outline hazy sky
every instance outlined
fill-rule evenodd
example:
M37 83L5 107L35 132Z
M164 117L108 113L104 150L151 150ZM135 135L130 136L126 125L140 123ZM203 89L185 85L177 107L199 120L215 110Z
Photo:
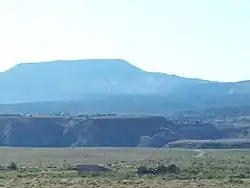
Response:
M0 0L0 70L4 70L18 63L59 59L111 58L122 58L146 70L170 73L188 77L198 77L213 80L230 81L250 79L250 0L244 0Z

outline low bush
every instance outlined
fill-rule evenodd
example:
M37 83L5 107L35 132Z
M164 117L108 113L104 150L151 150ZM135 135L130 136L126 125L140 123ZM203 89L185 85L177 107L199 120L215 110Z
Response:
M16 163L14 162L10 162L10 163L7 167L8 170L18 170L18 167Z

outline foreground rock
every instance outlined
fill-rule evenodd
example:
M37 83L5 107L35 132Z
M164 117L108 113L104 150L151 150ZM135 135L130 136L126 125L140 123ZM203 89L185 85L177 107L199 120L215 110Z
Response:
M96 165L77 165L76 168L78 175L91 174L100 174L110 172L111 170L102 166Z

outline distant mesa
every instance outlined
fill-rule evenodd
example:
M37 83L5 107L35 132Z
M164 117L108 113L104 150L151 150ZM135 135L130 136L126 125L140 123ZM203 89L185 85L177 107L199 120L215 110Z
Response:
M45 105L50 109L49 113L53 110L62 111L73 108L73 112L77 105L82 111L89 112L107 113L120 112L161 113L175 109L193 109L200 108L246 105L250 104L250 86L249 81L230 83L214 82L198 79L185 78L174 75L169 75L164 73L148 72L137 67L122 59L88 59L84 60L59 60L47 62L29 63L22 63L4 72L0 72L0 85L1 91L0 104L6 104L25 103L22 107L19 105L0 107L0 112L12 111L19 112L30 110L35 113L43 111ZM67 101L72 101L69 105Z

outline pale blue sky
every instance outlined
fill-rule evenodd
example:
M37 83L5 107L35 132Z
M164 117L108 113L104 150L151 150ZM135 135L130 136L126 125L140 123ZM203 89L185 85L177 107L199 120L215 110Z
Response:
M125 59L137 66L149 71L157 71L176 74L187 77L196 77L213 80L232 81L250 79L250 0L245 0L0 0L0 70L4 70L20 62L42 61L46 60L63 59L108 58L120 58Z

